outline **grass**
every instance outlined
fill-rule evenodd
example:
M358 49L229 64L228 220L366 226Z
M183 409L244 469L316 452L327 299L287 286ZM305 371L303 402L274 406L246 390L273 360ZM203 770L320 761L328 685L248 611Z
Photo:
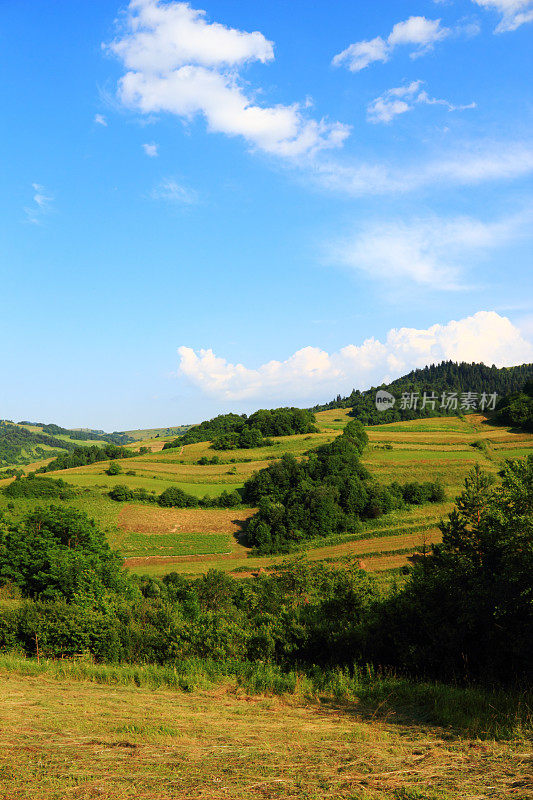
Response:
M526 736L531 732L531 718L526 696L413 682L366 671L285 672L266 664L231 664L191 661L173 667L96 665L86 661L39 662L9 654L0 657L2 724L0 731L0 799L5 800L94 800L156 800L274 798L313 800L447 800L458 798L527 798L532 784Z
M231 548L229 536L224 534L203 534L199 533L185 534L160 534L155 537L136 533L129 533L124 539L121 549L122 554L127 558L144 557L178 557L192 555L217 554L229 553Z

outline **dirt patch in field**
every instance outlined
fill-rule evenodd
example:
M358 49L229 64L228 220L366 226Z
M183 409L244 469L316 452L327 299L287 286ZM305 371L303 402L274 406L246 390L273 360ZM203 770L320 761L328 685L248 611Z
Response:
M184 533L228 533L236 535L240 532L242 523L256 512L256 509L167 509L132 505L124 506L118 517L118 527L125 531L149 534Z

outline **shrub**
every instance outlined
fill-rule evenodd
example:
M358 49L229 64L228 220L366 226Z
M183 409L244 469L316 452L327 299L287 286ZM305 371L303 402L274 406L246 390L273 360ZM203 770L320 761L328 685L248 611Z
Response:
M116 485L108 493L110 498L118 502L123 502L132 500L134 496L133 492L130 488L125 485Z
M182 490L177 487L169 487L160 494L157 501L160 506L165 507L177 507L179 508L194 507L198 505L198 499L192 496L187 494Z
M108 468L105 471L108 476L115 476L121 474L123 470L120 464L115 460L110 461Z
M55 479L33 475L25 478L21 477L4 487L3 492L7 497L14 498L28 497L37 498L52 498L67 499L72 497L76 494L74 488L61 479Z

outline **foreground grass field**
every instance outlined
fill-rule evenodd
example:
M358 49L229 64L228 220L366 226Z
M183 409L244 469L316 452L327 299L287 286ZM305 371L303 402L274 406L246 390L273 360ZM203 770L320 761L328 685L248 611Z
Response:
M533 796L527 717L522 706L505 696L388 679L343 680L342 675L323 677L320 690L302 676L274 677L260 666L236 675L211 677L197 667L177 673L164 668L113 667L30 661L0 655L0 694L3 712L0 730L0 799L5 800L94 800L183 800L191 798L243 800L247 798L299 798L306 800L481 800L488 798L525 800Z
M250 557L240 535L241 523L254 511L245 507L231 510L167 509L140 503L117 504L107 497L108 490L119 482L133 489L144 488L159 494L171 485L197 497L215 497L225 490L238 490L255 471L263 468L287 451L300 458L309 450L338 436L350 418L347 411L335 409L316 414L318 433L277 438L265 448L219 452L211 450L208 442L161 450L165 441L172 438L165 429L156 430L157 438L143 438L142 443L150 452L120 462L123 473L114 477L106 475L107 462L51 473L80 488L80 495L68 503L94 517L106 530L111 543L122 551L128 567L140 573L159 576L171 571L194 575L214 567L237 575L278 564L281 557ZM397 569L409 563L409 558L419 547L439 540L438 521L450 511L468 471L477 463L494 476L506 458L523 456L533 452L533 436L488 424L484 416L472 414L465 417L436 418L368 427L369 444L363 455L363 462L381 482L441 480L448 496L444 503L411 507L366 524L362 533L349 537L306 543L306 554L312 559L355 557L363 560L366 569L378 572ZM32 502L18 501L15 513L22 514L32 506ZM198 460L204 456L210 459L217 455L219 464L199 465ZM0 496L0 510L7 501Z

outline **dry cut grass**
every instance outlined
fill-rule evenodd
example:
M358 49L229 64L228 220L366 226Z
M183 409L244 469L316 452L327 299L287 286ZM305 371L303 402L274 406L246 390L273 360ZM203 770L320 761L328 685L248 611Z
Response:
M522 740L503 742L466 738L437 727L387 718L361 703L323 699L305 702L301 696L251 696L228 681L209 690L189 692L103 685L45 675L27 675L1 671L2 724L0 728L0 799L5 800L180 800L241 800L273 798L318 800L524 800L533 796L530 750Z
M133 504L128 504L121 511L118 518L118 526L123 530L155 535L166 533L223 533L238 534L244 521L255 513L256 509L183 509L163 508Z

